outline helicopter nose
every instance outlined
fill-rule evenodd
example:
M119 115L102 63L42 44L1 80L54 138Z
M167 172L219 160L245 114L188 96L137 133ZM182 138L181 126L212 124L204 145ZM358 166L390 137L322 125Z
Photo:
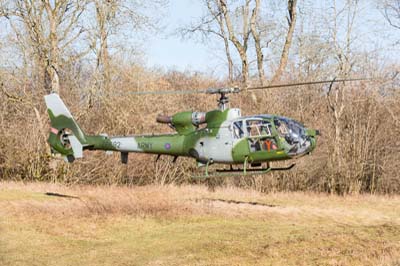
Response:
M316 136L320 136L320 130L310 129L306 129L306 134L307 136L315 138Z
M317 143L316 142L316 136L320 136L321 134L320 130L310 129L306 129L306 134L309 138L311 146L310 144L310 147L309 152L313 151L315 148Z
M310 140L311 144L310 147L310 151L313 151L315 149L316 145L316 138L315 137L311 137Z

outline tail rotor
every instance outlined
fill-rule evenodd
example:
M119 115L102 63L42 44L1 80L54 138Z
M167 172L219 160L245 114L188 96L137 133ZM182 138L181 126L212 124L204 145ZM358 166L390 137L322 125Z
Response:
M87 142L85 135L57 93L53 93L45 96L45 100L51 123L51 127L48 142L50 145L53 154L60 154L69 162L73 162L77 158L83 158L83 147Z

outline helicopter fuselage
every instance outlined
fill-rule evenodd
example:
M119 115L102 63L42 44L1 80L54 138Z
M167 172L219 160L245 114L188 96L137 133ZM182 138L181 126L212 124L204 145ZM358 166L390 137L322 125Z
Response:
M168 124L176 130L176 134L122 136L110 137L104 134L95 136L85 135L57 94L51 94L45 97L51 124L51 128L48 141L54 153L59 153L70 162L77 158L83 157L83 150L99 150L120 152L122 162L126 164L129 152L189 157L193 158L200 164L222 163L227 164L240 164L246 162L253 164L295 158L309 153L316 147L316 137L318 131L306 128L298 122L292 119L274 115L241 116L240 110L236 108L210 111L205 113L199 112L180 112L171 117L163 116L156 121Z
M257 116L239 117L224 121L220 124L208 125L202 128L198 128L185 134L140 135L132 136L113 137L101 136L87 137L89 141L95 145L88 146L89 149L111 150L126 153L132 152L176 156L192 157L201 163L208 163L241 164L246 160L251 163L257 163L289 159L310 153L315 147L316 143L315 136L317 131L308 129L299 123L289 118L271 115L255 115ZM229 113L232 109L223 111Z
M83 150L100 150L121 152L121 163L127 163L129 152L175 156L174 161L180 156L192 157L201 165L206 165L205 177L208 177L208 165L213 163L234 164L243 164L243 174L247 175L247 163L262 169L255 169L254 174L263 174L270 171L291 169L294 165L284 168L271 168L268 162L296 158L312 152L316 146L316 137L320 131L308 128L293 119L275 115L259 115L242 117L239 109L234 108L230 109L227 94L231 94L275 88L292 87L316 84L333 84L338 82L366 80L364 78L346 79L336 79L284 84L274 84L258 87L247 87L243 89L237 87L219 88L209 88L205 90L140 91L130 92L130 95L219 94L218 109L207 112L181 112L171 116L162 115L157 117L157 122L167 124L177 132L173 134L109 137L104 134L92 136L85 134L76 122L58 94L54 93L44 96L51 123L50 134L48 140L52 154L60 155L69 162L73 162L77 158L83 158ZM267 162L267 168L262 168L261 162ZM231 166L227 173L237 171ZM225 172L220 169L216 172Z

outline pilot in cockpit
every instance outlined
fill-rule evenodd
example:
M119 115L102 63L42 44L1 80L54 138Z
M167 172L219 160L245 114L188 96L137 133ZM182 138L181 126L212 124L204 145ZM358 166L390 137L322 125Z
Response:
M288 131L286 125L282 122L278 120L276 120L274 121L279 134L282 136L286 136L284 135L288 134Z

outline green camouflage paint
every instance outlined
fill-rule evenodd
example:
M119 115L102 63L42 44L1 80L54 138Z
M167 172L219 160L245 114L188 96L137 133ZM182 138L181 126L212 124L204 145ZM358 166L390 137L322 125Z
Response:
M65 156L69 156L74 154L72 149L63 145L60 134L62 130L69 129L82 145L82 149L127 152L137 152L155 154L163 154L175 156L179 156L196 157L195 147L198 142L207 139L216 139L222 125L228 118L229 109L223 111L219 110L208 111L205 116L206 127L199 129L192 124L192 112L188 111L175 114L172 118L172 123L178 133L174 134L152 135L141 135L122 137L110 137L102 135L89 136L84 133L74 119L61 114L55 117L51 109L48 112L51 122L52 128L58 130L58 134L51 130L48 141L53 150ZM249 137L245 137L239 140L232 148L231 153L233 161L230 163L258 162L284 160L292 158L288 154L291 147L284 138L280 137L274 124L274 115L269 119L263 118L272 124L271 135L267 137L275 142L278 148L267 151L263 150L255 151L251 151L249 145ZM316 144L315 136L317 135L316 131L312 129L306 129L306 134L311 137L311 151L315 148ZM130 145L135 147L135 149L125 151L121 146L121 139L124 145Z

